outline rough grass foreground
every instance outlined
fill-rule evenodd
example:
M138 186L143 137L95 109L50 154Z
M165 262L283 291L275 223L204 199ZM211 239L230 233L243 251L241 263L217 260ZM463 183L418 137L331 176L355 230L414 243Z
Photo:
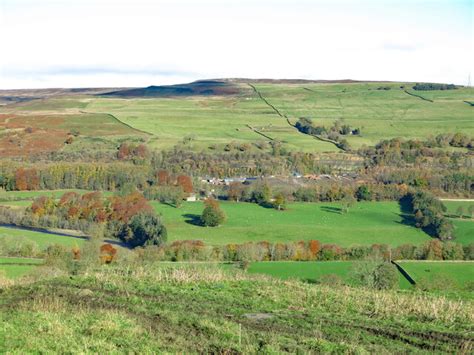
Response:
M406 352L445 352L468 353L472 351L474 314L474 302L450 300L413 293L382 292L344 287L333 288L290 281L282 281L261 276L250 276L240 272L233 272L210 266L186 266L162 267L149 266L133 268L106 268L77 276L61 276L28 283L5 285L0 293L1 335L0 352L148 352L153 351L234 353L247 352L338 352L357 353L366 351L381 353Z

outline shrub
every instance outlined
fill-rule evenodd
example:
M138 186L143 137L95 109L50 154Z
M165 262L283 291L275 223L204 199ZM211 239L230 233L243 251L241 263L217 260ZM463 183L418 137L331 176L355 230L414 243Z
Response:
M40 252L38 245L34 242L24 237L20 237L2 236L0 239L0 255L7 256L30 257L35 257L39 256Z
M357 200L362 201L368 201L372 200L372 193L367 185L363 185L359 186L356 192L356 194Z
M320 284L325 285L332 286L330 287L336 286L340 286L344 285L344 282L340 276L335 274L325 274L327 275L322 275L318 280Z
M464 256L465 260L474 260L474 242L473 242L469 244L464 246L463 248L464 250Z
M398 284L398 272L394 265L388 262L382 261L363 261L355 263L351 272L351 278L355 284L366 287L380 290L385 289L394 289Z

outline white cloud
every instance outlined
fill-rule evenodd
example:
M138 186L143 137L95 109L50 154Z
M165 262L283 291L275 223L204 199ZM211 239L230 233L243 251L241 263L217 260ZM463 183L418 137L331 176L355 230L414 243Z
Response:
M2 51L0 58L0 88L37 87L119 86L141 86L215 77L257 77L329 79L346 78L380 80L434 81L464 83L472 66L472 5L463 1L398 1L394 2L309 0L253 1L185 1L181 0L135 1L88 0L76 1L50 1L3 0L0 21L0 40Z

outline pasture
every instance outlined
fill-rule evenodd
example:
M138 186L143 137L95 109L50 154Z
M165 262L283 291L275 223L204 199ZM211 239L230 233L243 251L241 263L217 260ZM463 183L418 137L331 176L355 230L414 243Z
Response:
M474 298L474 261L400 261L399 264L411 277L416 283L418 288L433 292L438 292L449 295L458 295L465 297Z
M420 93L431 97L435 102L428 102L407 94L399 87L408 84L398 83L305 84L268 84L260 83L254 85L263 97L294 124L299 117L310 117L316 125L331 126L335 120L342 120L354 128L361 128L362 136L348 136L349 143L356 149L364 144L372 145L383 139L398 137L424 139L431 135L449 132L474 133L474 122L471 118L472 108L462 101L474 99L474 89L468 88L439 92ZM300 133L281 117L245 84L241 82L242 94L234 96L190 97L145 99L99 98L90 100L86 109L91 112L112 114L128 125L154 135L150 142L154 146L161 149L170 148L187 136L194 138L189 144L196 149L208 148L212 144L222 145L232 141L248 143L266 139L246 127L249 125L272 138L283 142L288 150L321 152L338 150L334 145L320 141ZM377 90L382 86L388 86L391 90Z
M168 228L168 241L198 239L213 245L219 245L231 243L257 242L265 240L271 242L286 242L316 239L323 243L333 243L341 246L362 245L370 245L376 243L387 244L393 246L409 243L418 245L431 238L422 231L413 227L402 213L399 204L395 202L361 202L354 205L347 214L340 214L338 203L293 203L288 205L288 210L282 211L266 208L250 203L221 202L221 206L227 216L227 221L219 227L203 227L199 225L199 219L204 205L200 202L185 202L182 207L178 208L156 202L151 202L157 212L162 215L164 224Z

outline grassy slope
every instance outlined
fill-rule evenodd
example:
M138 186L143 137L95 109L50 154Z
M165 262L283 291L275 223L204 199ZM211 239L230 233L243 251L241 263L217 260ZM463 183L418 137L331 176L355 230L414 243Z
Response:
M331 145L300 134L285 121L278 116L253 94L237 97L205 97L146 99L96 99L90 103L87 110L97 112L109 112L133 127L154 134L150 142L152 146L162 149L167 149L182 141L185 136L193 136L194 140L192 144L195 149L206 149L212 144L224 145L232 141L243 143L249 143L268 140L249 129L247 125L257 128L272 138L286 142L286 148L296 151L337 151L338 149Z
M467 282L472 282L474 278L474 262L441 262L419 261L405 261L399 263L410 275L416 282L420 282L422 279L431 280L444 276L452 280L453 280L455 288L463 288Z
M414 352L450 352L469 351L474 310L472 301L461 302L414 294L397 294L393 292L373 292L360 289L322 287L291 281L284 281L226 273L222 269L182 268L161 269L136 267L129 269L105 269L87 276L74 276L40 281L36 283L14 286L0 293L0 317L2 321L0 351L27 352L186 352L220 353L293 352L370 352L375 353Z
M170 241L183 239L200 239L212 244L241 243L251 241L257 241L284 242L302 240L317 239L324 243L335 243L342 246L348 246L356 244L369 245L376 243L386 243L392 245L399 245L405 243L419 244L429 239L428 235L412 226L401 223L399 204L392 202L368 203L357 203L346 216L337 213L338 203L294 203L289 205L287 211L278 211L261 207L255 204L245 203L220 203L227 216L227 221L224 225L214 228L208 228L194 225L188 222L199 217L203 208L202 203L198 202L185 203L180 209L157 203L153 203L157 212L162 213L164 222L168 230L168 237Z
M472 108L462 101L474 98L474 90L466 88L450 91L423 93L433 98L436 102L430 103L408 95L399 89L400 83L388 84L393 90L376 90L380 83L357 84L256 84L257 88L268 101L293 121L302 116L313 118L316 124L331 125L337 119L343 119L352 126L362 128L362 137L349 137L350 142L355 148L365 144L373 144L382 139L395 137L416 138L423 138L440 133L461 131L468 134L474 134L474 123L471 118ZM333 151L338 150L331 144L320 142L299 133L289 125L251 91L245 90L241 96L231 97L202 97L154 99L111 99L103 98L92 100L87 107L88 111L112 113L125 122L136 128L155 134L154 145L159 148L168 148L181 141L184 136L193 134L196 138L195 149L207 148L212 143L227 143L233 140L241 142L251 142L263 139L244 126L248 124L261 130L271 137L286 142L287 148L302 151Z
M10 279L14 279L19 278L25 275L26 275L36 267L35 265L9 265L1 264L0 262L0 277L3 272L6 277Z
M44 263L42 259L23 258L7 257L0 257L0 276L2 271L6 277L12 279L18 278L27 274L37 265Z
M37 244L40 249L45 249L48 245L55 244L59 244L64 245L68 247L81 246L85 239L66 236L55 235L41 232L26 230L17 229L4 227L0 227L0 238L5 237L22 237L33 241Z
M400 83L383 84L377 83L363 83L361 84L338 84L324 85L320 84L284 85L258 84L257 88L268 101L293 120L303 116L312 118L316 124L330 126L337 119L344 119L349 126L362 128L362 137L348 137L352 147L358 147L364 144L372 145L382 139L397 137L412 138L423 138L441 133L452 132L463 132L470 135L474 134L474 122L471 118L473 109L462 101L469 97L474 98L474 90L467 88L449 91L421 92L422 95L429 96L436 101L432 103L407 95L400 88ZM391 86L391 90L375 90L381 86Z

